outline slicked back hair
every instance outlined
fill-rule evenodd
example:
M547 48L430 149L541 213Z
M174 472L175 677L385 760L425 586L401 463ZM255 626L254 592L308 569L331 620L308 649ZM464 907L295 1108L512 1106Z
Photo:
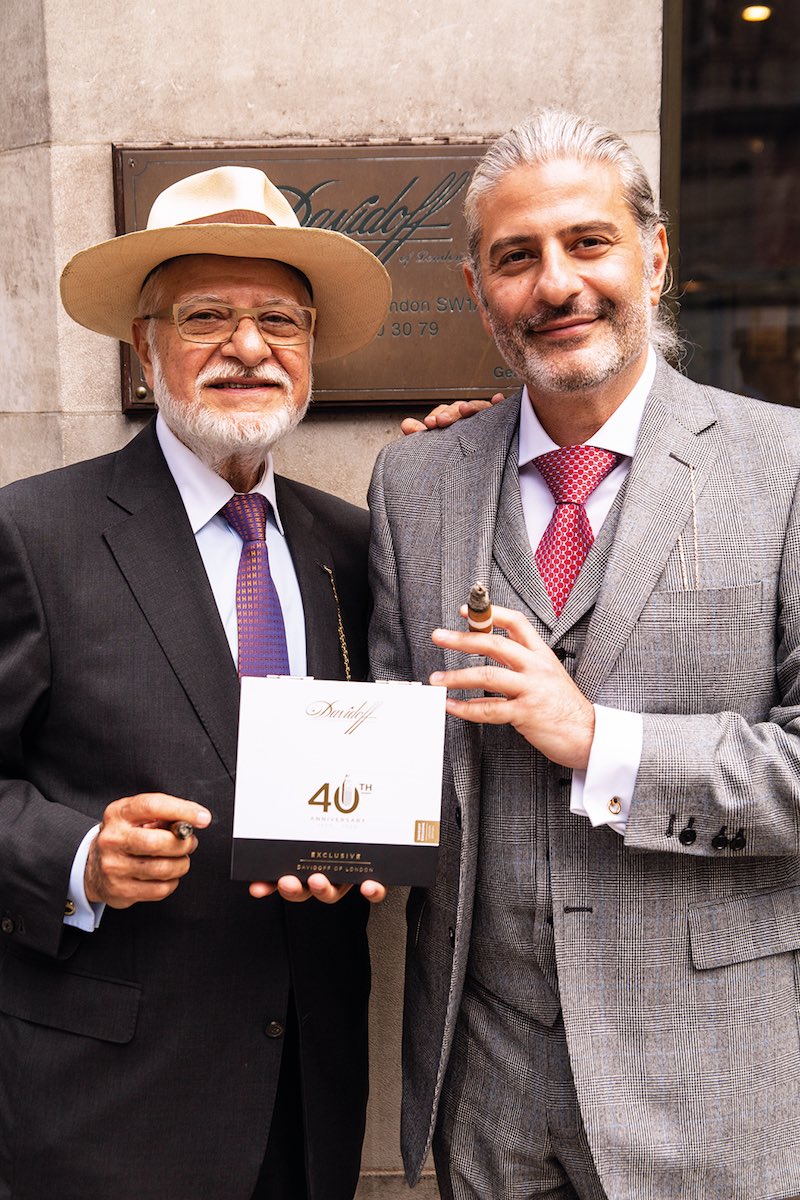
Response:
M472 271L479 297L483 295L479 255L482 232L479 213L480 201L498 186L505 175L519 167L536 166L567 159L588 163L604 163L615 167L618 172L624 200L637 227L645 254L645 261L652 266L652 246L659 226L666 223L666 217L659 207L642 163L627 142L617 134L586 117L546 107L538 111L495 141L490 147L476 168L466 194L464 208L468 239L467 264ZM663 300L653 315L650 339L655 348L671 359L678 359L680 348L673 315Z

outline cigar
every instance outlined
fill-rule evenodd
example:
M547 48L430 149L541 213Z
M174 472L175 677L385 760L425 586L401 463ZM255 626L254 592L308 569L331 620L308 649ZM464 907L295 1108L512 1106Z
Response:
M192 836L194 832L194 828L192 824L186 821L175 821L170 826L170 830L177 839L182 840L186 840Z
M468 612L468 627L471 632L491 633L493 629L492 607L487 589L482 583L476 582L471 588L467 602Z

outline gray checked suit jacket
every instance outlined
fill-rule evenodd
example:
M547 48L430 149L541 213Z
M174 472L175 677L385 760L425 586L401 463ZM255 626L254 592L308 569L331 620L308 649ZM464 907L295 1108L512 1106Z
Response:
M610 1200L763 1200L800 1194L800 511L800 419L797 413L695 385L661 362L653 385L604 574L593 580L591 554L557 623L543 605L540 615L552 644L590 611L589 625L574 677L590 700L644 714L643 754L625 838L567 813L563 790L546 795L556 958L563 1016L581 1109L598 1170ZM449 430L389 446L378 459L371 489L373 618L370 661L376 677L426 679L432 670L457 666L459 655L434 648L429 635L435 626L464 627L458 613L473 580L489 575L502 473L515 452L519 396ZM465 977L473 908L480 813L481 728L448 718L440 859L436 885L409 898L404 1062L403 1148L409 1180L417 1180L432 1137Z

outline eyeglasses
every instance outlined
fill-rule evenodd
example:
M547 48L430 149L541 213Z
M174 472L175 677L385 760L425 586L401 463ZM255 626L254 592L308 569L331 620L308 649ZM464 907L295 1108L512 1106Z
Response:
M150 314L142 319L165 319L173 322L180 337L185 341L207 344L223 344L233 337L242 318L247 316L253 320L264 341L271 346L296 346L308 343L313 333L316 320L316 309L285 303L265 305L254 309L214 303L184 302L174 304L171 308Z

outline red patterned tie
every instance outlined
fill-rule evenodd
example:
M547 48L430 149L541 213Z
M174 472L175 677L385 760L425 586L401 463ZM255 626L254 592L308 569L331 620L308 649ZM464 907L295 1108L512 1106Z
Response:
M584 506L586 499L619 462L621 456L601 448L584 445L560 447L533 460L548 486L557 506L536 550L535 559L553 605L556 616L560 614L592 544L594 537Z
M290 673L283 617L278 596L270 572L267 546L265 541L267 500L259 493L235 494L220 512L243 541L237 579L236 597L238 638L239 675L261 676Z

